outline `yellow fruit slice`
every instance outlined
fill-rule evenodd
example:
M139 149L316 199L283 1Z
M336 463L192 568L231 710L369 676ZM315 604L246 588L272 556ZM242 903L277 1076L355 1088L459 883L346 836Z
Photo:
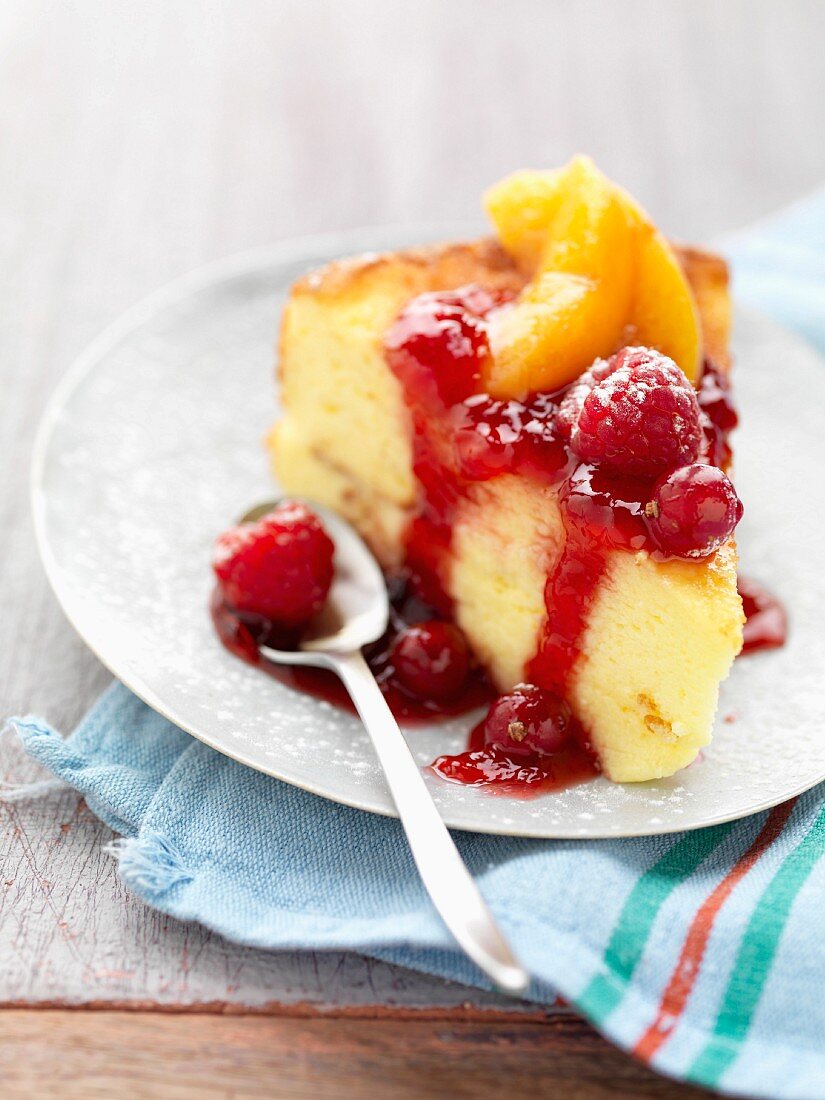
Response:
M559 182L563 172L557 171L521 171L512 174L487 191L483 201L501 244L525 273L532 274L537 268L547 242L548 227L552 224L563 196Z
M642 217L637 226L637 279L629 321L628 342L656 348L674 360L693 383L697 381L701 372L702 354L700 321L693 295L671 246L640 210Z
M699 377L702 354L698 315L690 288L670 246L638 203L599 172L588 158L576 157L565 168L551 172L518 172L488 191L484 202L502 244L522 270L533 276L515 304L495 317L491 330L492 356L485 373L485 388L498 397L521 397L529 391L552 390L577 378L598 356L606 356L629 342L655 347L675 360L693 382Z
M535 226L539 207L550 216L538 260L538 270L514 306L498 315L491 327L491 356L485 376L485 387L496 396L519 397L529 391L552 390L577 377L597 356L618 347L628 318L634 287L635 254L631 221L616 189L586 158L577 158L551 182L546 179L542 205L536 198L540 189L533 190L533 214L520 225ZM508 206L503 230L511 241L518 230L518 219ZM539 240L534 229L530 227L520 256L534 255ZM500 200L496 208L499 216L506 210ZM523 181L517 185L522 194L526 190Z

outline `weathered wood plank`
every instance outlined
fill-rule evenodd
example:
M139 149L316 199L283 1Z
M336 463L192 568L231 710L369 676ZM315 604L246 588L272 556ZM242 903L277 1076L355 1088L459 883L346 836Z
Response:
M511 1013L535 1013L535 1008L347 953L264 952L233 944L199 925L172 920L131 899L113 872L113 860L101 850L111 836L73 791L63 791L33 803L0 804L0 839L5 853L0 888L0 1006L21 1006L34 1004L185 1007L209 1010L244 1007L256 1011L374 1010L378 1006L420 1010L450 1011L468 1005Z
M43 1011L0 1013L0 1061L4 1098L60 1095L66 1098L125 1096L182 1100L210 1097L248 1098L270 1096L311 1100L350 1100L442 1098L476 1100L525 1095L539 1100L576 1100L698 1098L708 1093L667 1082L609 1046L587 1026L576 1020L479 1022L374 1019L370 1024L347 1018L219 1017L144 1013Z

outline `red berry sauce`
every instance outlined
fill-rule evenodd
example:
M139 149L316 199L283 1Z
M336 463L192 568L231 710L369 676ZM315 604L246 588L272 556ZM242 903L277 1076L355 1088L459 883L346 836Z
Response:
M704 438L699 461L708 463L726 470L730 466L732 455L729 443L729 435L738 424L738 414L733 403L730 381L712 362L706 361L697 394L697 398L702 415L702 425Z
M439 757L430 767L443 779L523 796L567 787L598 775L598 764L585 732L565 704L588 613L611 550L647 551L660 560L675 556L692 561L715 551L741 516L741 505L723 472L732 457L727 437L738 421L726 377L708 361L696 394L673 362L647 349L630 348L596 364L570 387L517 400L498 400L481 389L488 355L488 320L495 311L506 308L512 296L470 285L456 291L421 295L406 306L385 336L386 360L402 385L411 420L419 505L407 531L405 575L389 578L391 621L386 635L364 652L396 717L409 721L459 714L490 703L495 695L481 668L474 663L462 635L452 623L447 584L455 512L474 484L515 472L555 487L566 535L564 547L545 585L548 615L527 673L532 682L494 700L486 718L473 729L467 752ZM286 683L353 711L347 692L333 673L274 665L264 659L258 647L292 648L300 641L300 629L228 603L226 587L219 583L210 606L216 629L226 648ZM779 604L759 586L739 581L746 612L745 652L783 644L787 621ZM696 530L670 523L684 513ZM672 424L685 427L674 442Z
M644 349L626 349L592 369L591 377L556 392L529 395L523 400L498 400L481 390L489 349L485 325L495 311L506 307L509 297L470 286L450 293L421 295L404 309L387 333L385 347L388 364L401 382L412 423L415 472L419 488L418 510L407 534L407 561L416 590L447 617L451 609L446 587L456 509L475 483L509 473L521 473L557 487L566 534L565 547L546 583L548 616L527 674L531 681L565 699L578 655L587 614L611 549L646 550L661 560L670 556L653 540L648 506L657 480L671 462L677 465L692 461L728 465L728 433L737 423L726 378L708 362L696 396L673 363ZM577 737L556 754L532 754L529 760L484 743L476 734L467 753L438 759L432 766L442 777L467 783L533 790L567 785L571 773L580 778L594 774L595 766L583 731L577 726ZM599 385L620 393L630 416L646 401L652 417L640 420L645 451L637 452L633 425L610 422L611 459L633 446L630 474L616 469L616 461L586 462L574 447L579 418L586 405L588 457L599 446L598 399L591 396ZM671 436L655 426L654 415L683 418L685 425L685 454L670 455ZM448 361L453 347L458 349L456 365Z
M745 617L743 655L756 652L778 648L784 645L787 639L788 621L785 609L781 603L771 592L758 582L739 576L738 581L738 590L743 603Z
M524 798L560 790L591 780L599 774L598 764L582 735L575 736L575 722L572 727L574 734L561 749L551 754L515 755L502 748L485 744L485 719L470 732L468 751L459 754L439 756L431 765L432 771L444 780L470 786L482 786L494 793Z
M451 634L452 641L457 634L464 646L464 676L459 682L454 663L450 669L452 692L424 698L411 692L399 676L393 658L393 652L400 637L417 624L425 623L433 628L433 609L412 594L408 583L399 577L387 578L391 607L388 631L380 640L365 648L364 654L396 718L409 725L463 714L489 703L495 694L482 670L472 663L461 634L451 624L441 623ZM221 588L218 584L211 595L210 612L219 639L230 652L267 673L287 686L315 696L352 713L356 711L345 688L337 676L330 671L306 667L279 665L267 660L260 652L259 645L285 649L296 648L301 634L283 630L264 617L237 610L227 603Z

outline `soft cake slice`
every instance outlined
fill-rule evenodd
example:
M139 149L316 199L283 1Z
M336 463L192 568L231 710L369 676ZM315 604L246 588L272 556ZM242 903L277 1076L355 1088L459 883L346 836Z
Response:
M401 384L386 362L383 337L401 309L418 294L472 284L519 294L529 276L496 241L483 240L353 258L314 272L295 284L284 312L280 341L280 373L284 414L269 438L275 475L286 492L318 501L340 512L358 527L388 570L404 565L408 525L418 509L419 487L414 471L410 414ZM567 684L567 696L587 732L605 774L615 781L641 781L669 775L691 762L710 739L720 683L741 647L743 614L736 586L736 551L732 539L709 559L658 561L647 551L610 550L605 570L588 603L580 650ZM567 539L555 488L527 474L507 474L469 486L456 506L445 584L456 621L499 689L537 677L533 662L548 615L546 586ZM705 355L727 370L729 307L725 262L707 253L684 247L674 249L695 301Z

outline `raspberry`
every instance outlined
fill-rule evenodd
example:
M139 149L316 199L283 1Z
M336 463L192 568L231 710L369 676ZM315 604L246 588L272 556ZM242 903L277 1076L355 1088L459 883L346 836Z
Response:
M302 503L284 502L255 523L241 525L224 532L217 540L213 566L226 602L237 610L262 616L283 627L292 628L303 626L321 609L327 597L333 578L334 544L324 530L318 517Z
M743 507L731 482L721 470L713 466L694 464L673 471L656 484L651 501L645 510L651 535L660 549L667 554L687 558L702 558L710 556L729 538L742 516Z
M571 715L568 706L556 695L530 684L518 684L510 693L500 696L492 705L485 720L484 729L485 745L504 750L509 756L529 756L536 753L549 755L559 751L569 739Z
M580 415L583 403L592 390L596 383L601 381L612 373L615 368L612 360L596 359L588 370L583 373L578 380L571 385L559 407L556 416L556 426L560 435L569 442Z
M445 700L456 696L464 685L469 669L469 653L463 634L453 625L436 620L431 620L410 627L400 633L391 651L391 661L394 666L396 677L403 687L413 694L425 700Z
M671 359L652 349L627 347L606 361L598 360L569 391L561 404L557 418L558 430L568 439L571 450L586 462L603 464L621 473L634 476L654 476L666 470L691 463L697 458L702 438L700 411L695 392L684 374Z

